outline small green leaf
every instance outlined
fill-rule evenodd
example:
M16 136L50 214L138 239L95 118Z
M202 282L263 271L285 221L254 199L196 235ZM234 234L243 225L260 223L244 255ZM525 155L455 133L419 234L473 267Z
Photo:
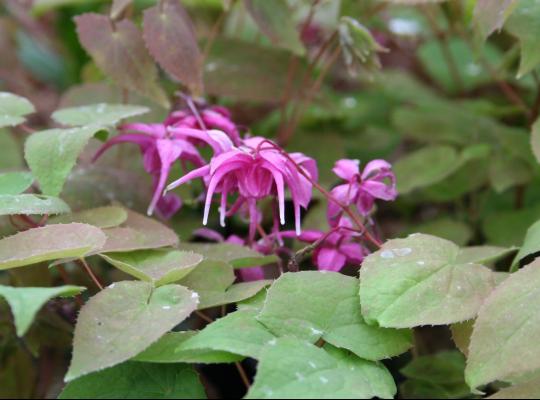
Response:
M127 281L114 284L97 294L81 309L75 330L73 356L71 364L65 380L70 381L80 377L121 363L139 354L190 315L197 307L198 295L179 285L170 285L154 288L151 283L132 281Z
M8 173L0 174L0 195L17 195L24 192L31 186L34 181L32 174L28 172L10 172Z
M473 330L475 320L471 320L463 322L454 324L451 325L452 338L457 348L467 357L469 353L470 340Z
M504 154L495 156L492 158L490 166L489 175L491 186L494 188L496 192L501 193L510 188L528 183L533 178L533 172L527 162L518 158Z
M102 257L114 266L138 279L152 283L156 286L160 286L178 281L190 273L204 259L201 255L191 252L171 250L143 250L125 253L114 253L107 255L102 255Z
M535 207L525 208L517 210L496 211L487 214L484 219L482 228L488 243L496 245L509 247L514 246L521 246L532 221L537 221L540 217L540 207Z
M37 313L47 301L55 297L70 297L78 294L85 290L85 287L71 286L65 286L50 288L16 287L12 287L0 285L0 296L4 297L10 306L14 319L18 337L24 336L32 323Z
M248 247L229 243L183 243L178 247L182 250L191 251L202 254L204 255L205 259L227 262L234 268L245 268L265 265L276 262L278 258L277 256L273 255L266 256Z
M6 92L0 92L0 127L19 125L25 121L24 116L33 113L35 110L33 105L25 98Z
M110 104L103 103L99 104L61 109L56 111L52 114L52 118L57 122L64 125L73 126L78 126L93 125L97 124L105 126L114 126L122 120L128 118L144 114L150 111L147 107L119 104Z
M511 275L498 286L487 299L479 311L471 339L466 372L466 379L469 385L473 389L497 380L503 381L520 377L536 370L540 369L540 348L537 344L537 339L540 334L540 319L537 311L540 306L540 265L537 261Z
M292 13L286 0L276 0L272 1L262 0L246 0L245 4L247 9L263 34L269 38L273 45L288 49L298 55L303 55L305 52L305 48L300 40L300 36L294 20L292 17Z
M68 223L77 222L92 225L103 229L116 227L126 222L128 217L128 213L123 207L115 206L106 206L93 209L77 212L48 219L48 224Z
M0 195L0 215L51 215L68 213L71 211L68 205L62 200L56 197L27 194L22 194L18 195Z
M25 144L25 157L32 172L40 184L42 192L47 195L54 196L58 196L61 192L65 182L74 166L80 154L89 141L102 127L96 126L85 126L85 127L66 129L52 129L39 132L32 134L27 140Z
M536 259L537 254L540 253L540 221L538 221L529 228L525 237L524 242L513 262L511 266L516 267L519 263L519 262L528 256L532 256Z
M465 382L464 372L465 366L465 357L459 351L446 351L426 356L421 356L413 360L399 371L400 373L408 378L424 381L437 384L448 385L459 385L465 392L462 397L470 393L468 387Z
M430 146L409 154L399 160L395 163L394 168L398 185L398 191L402 194L407 194L416 189L427 187L441 181L453 173L459 167L457 151L453 147L445 146Z
M270 288L258 320L277 336L292 336L315 344L321 338L332 345L348 349L364 359L379 360L401 354L411 346L411 333L407 330L386 329L367 325L360 313L358 291L359 284L357 279L334 273L323 273L313 271L309 272L288 273L281 276Z
M208 325L200 332L191 338L187 340L178 347L177 352L181 353L185 351L200 351L209 350L226 352L236 354L247 357L258 359L263 348L268 344L275 343L276 337L259 322L256 319L257 312L251 311L236 311Z
M77 258L85 256L90 252L99 249L104 245L106 238L103 232L98 228L89 225L74 223L63 225L54 225L28 230L0 240L0 270L14 268L46 261L64 258Z
M206 349L196 349L192 350L183 348L185 342L197 335L197 332L191 331L184 331L180 332L171 332L166 334L159 340L133 359L135 361L158 363L192 363L203 364L226 363L236 362L241 360L245 357L223 351Z
M495 3L491 0L477 0L474 13L475 24L479 32L482 39L485 40L494 32L501 29L505 21L513 11L517 4L517 0L503 0Z
M206 399L205 391L194 368L185 364L165 365L128 362L78 379L68 384L60 395L58 399L125 399L129 398L146 399Z
M99 252L100 254L105 253L111 253L126 252L138 250L153 249L172 246L176 246L179 240L175 233L168 227L155 220L134 212L130 210L126 210L128 214L128 218L121 226L104 230L107 237L107 241L105 245Z
M360 296L363 314L367 321L384 327L403 328L427 325L443 325L467 320L475 317L478 310L495 285L493 273L487 268L478 264L458 262L459 248L451 242L432 236L421 234L414 234L405 239L397 239L386 242L379 251L372 254L365 259L360 274Z
M367 399L375 397L386 399L392 399L396 393L396 388L392 377L386 368L381 364L364 360L346 352L327 345L322 349L308 343L292 338L278 339L273 345L266 346L260 357L256 379L245 398L250 399L316 398L320 399L353 398Z

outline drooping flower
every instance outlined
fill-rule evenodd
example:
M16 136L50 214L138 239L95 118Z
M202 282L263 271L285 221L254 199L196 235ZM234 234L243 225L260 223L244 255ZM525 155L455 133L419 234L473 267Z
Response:
M112 146L122 143L130 143L138 145L143 156L143 164L146 171L153 176L153 195L147 214L152 215L155 209L159 206L159 213L165 217L171 217L182 205L181 199L172 193L162 197L172 165L179 159L184 167L186 162L190 162L196 167L202 167L205 163L194 143L195 141L204 142L211 146L216 154L218 154L231 148L233 144L226 134L220 131L214 130L203 131L184 127L173 128L165 124L151 124L136 123L123 125L119 128L120 134L110 140L100 148L94 157L94 162Z
M257 201L270 196L276 196L278 201L279 219L281 224L285 224L285 191L288 186L294 208L296 231L299 235L301 230L300 217L301 207L306 208L311 200L312 190L312 183L299 172L298 168L302 168L304 173L313 180L317 180L317 170L315 161L299 153L286 155L267 140L258 136L244 141L242 146L232 148L228 151L213 157L209 164L187 174L169 186L168 190L173 189L187 182L197 178L204 178L207 184L207 189L203 225L207 224L211 204L214 193L221 193L220 220L223 226L227 212L227 200L229 194L238 193L238 199L232 207L236 209L245 203L248 207L250 218L250 238L252 239L255 235L258 216Z
M356 160L344 159L337 161L333 169L334 173L347 183L336 186L331 192L332 196L337 199L340 203L347 206L351 205L355 205L362 216L368 216L373 209L376 199L391 201L397 197L396 183L395 176L389 163L383 160L373 160L366 165L362 173L360 173L360 163ZM341 218L343 211L339 205L334 202L330 201L328 205L328 218L332 226L337 226Z
M313 253L313 261L319 270L330 271L339 271L347 265L360 265L369 252L365 247L355 241L355 238L360 236L358 234L348 230L342 229L338 229L328 234L324 232L316 230L307 230L297 237L301 241L311 244L319 243ZM287 231L279 233L283 237L292 237L292 232Z

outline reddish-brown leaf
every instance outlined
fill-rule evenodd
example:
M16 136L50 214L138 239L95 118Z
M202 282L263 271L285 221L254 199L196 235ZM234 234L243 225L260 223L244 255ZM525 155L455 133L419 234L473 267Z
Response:
M106 16L92 13L88 13L75 17L75 20L80 41L85 50L90 54L97 65L107 75L124 88L136 91L157 101L164 106L168 106L168 100L161 87L157 84L158 71L146 49L140 32L133 22L125 20L114 23Z
M159 5L148 9L144 13L144 39L152 56L162 66L164 70L187 86L194 95L202 95L202 75L201 54L198 46L194 29L187 13L178 1L167 0Z

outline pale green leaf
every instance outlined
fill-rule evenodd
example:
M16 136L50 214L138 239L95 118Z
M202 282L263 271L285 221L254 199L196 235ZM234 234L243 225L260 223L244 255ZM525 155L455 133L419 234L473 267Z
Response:
M177 352L181 354L185 351L200 351L209 350L226 352L236 354L247 357L258 359L262 349L268 344L276 343L276 337L259 322L256 319L257 312L253 311L236 311L208 325L200 332L184 342L178 347Z
M537 119L532 128L530 141L531 139L531 145L533 153L536 158L536 159L540 164L540 118L538 119Z
M77 378L121 363L139 354L186 318L197 308L198 295L179 285L170 285L154 288L152 284L145 282L127 281L114 284L97 294L81 309L75 330L73 355L71 364L65 380L71 381Z
M520 261L529 256L536 258L537 255L540 251L540 221L537 221L529 228L525 237L524 242L518 253L515 258L512 265L517 266Z
M25 172L10 172L8 173L0 174L0 195L17 195L26 191L33 183L34 179L31 173Z
M533 379L535 380L524 382L526 383L520 383L510 387L504 388L488 398L489 399L536 399L540 397L540 379Z
M485 40L494 32L501 29L505 21L511 14L517 4L517 0L505 0L494 2L491 0L477 0L474 10L474 17L476 28L477 28L482 39Z
M0 296L5 298L11 308L15 323L17 334L20 337L24 336L32 323L37 313L43 306L47 302L51 299L57 297L70 297L78 294L86 289L84 287L72 286L65 286L49 288L21 287L12 287L0 285Z
M396 388L392 377L386 368L381 364L364 360L346 352L327 345L323 350L311 344L292 338L283 338L278 340L272 345L266 346L260 357L256 379L245 398L249 399L315 398L320 399L368 399L374 397L389 399L393 398L396 393Z
M114 126L122 120L128 118L141 115L150 111L147 107L132 105L99 103L92 105L76 107L72 107L58 110L52 114L52 118L57 122L64 125L73 126L81 126L97 124L107 126Z
M495 262L503 258L516 251L516 248L508 248L493 246L486 245L484 246L475 246L467 247L460 249L456 262L461 263L472 263L485 265L491 263Z
M116 227L126 222L128 217L128 213L124 208L117 206L105 206L97 208L68 214L51 218L48 221L49 224L65 223L77 222L92 225L103 229Z
M496 192L501 193L510 188L528 183L533 178L533 172L528 163L521 159L503 154L505 155L498 155L493 157L490 164L489 177L491 185L495 190Z
M465 223L454 218L446 217L439 218L435 218L428 221L417 226L413 226L408 229L406 233L422 233L440 237L451 241L461 246L467 244L471 239L473 235L471 227Z
M190 273L204 259L201 255L191 252L172 250L141 250L132 252L120 253L112 253L108 255L103 254L102 257L114 266L138 279L152 283L156 286L160 286L178 281Z
M19 145L14 137L14 135L10 134L6 128L0 128L0 148L2 148L2 157L0 157L0 170L15 170L20 169L25 165L21 150Z
M230 243L182 243L179 247L180 250L192 251L203 255L205 259L210 260L222 261L228 263L235 268L243 268L261 266L276 262L279 258L274 255L270 255L266 256L248 247Z
M42 192L47 195L58 196L61 192L65 182L74 166L80 154L89 141L101 128L98 126L87 126L83 127L68 129L52 129L39 132L32 134L27 140L25 144L25 157L33 174L39 182Z
M0 240L0 270L13 268L61 258L77 258L85 256L90 252L99 249L104 245L106 238L103 232L98 228L89 225L75 223L62 225L54 225L28 230Z
M408 378L427 381L432 383L441 384L461 384L465 386L466 394L468 394L468 388L465 383L464 373L465 365L465 357L459 351L444 351L433 355L421 356L412 360L412 361L399 371L400 373Z
M23 123L25 120L24 116L32 113L35 111L34 107L27 99L8 92L0 92L0 127L13 126Z
M421 234L414 234L405 239L397 239L386 242L381 249L366 258L360 272L360 296L363 314L367 321L385 327L402 328L429 325L443 325L467 320L474 317L485 299L491 292L495 284L493 274L489 269L478 264L458 262L459 248L451 242L432 236Z
M194 363L201 364L230 363L242 360L244 357L224 351L212 350L208 348L198 349L184 349L185 342L197 335L197 332L191 331L183 331L181 332L172 332L165 335L159 340L133 359L135 361L158 363Z
M19 195L0 195L0 215L51 215L68 213L71 211L68 205L64 201L59 198L55 197L30 194L21 194Z
M275 336L293 336L315 344L321 338L332 345L350 350L362 358L373 360L385 359L405 352L411 346L411 333L407 330L384 329L366 324L360 312L358 292L359 284L357 279L336 273L325 273L310 271L284 274L270 288L263 308L258 318Z
M58 399L128 399L132 398L141 399L206 399L205 391L195 370L190 366L181 364L171 365L164 365L128 362L103 371L94 373L71 382L65 387Z
M231 286L224 292L210 291L201 292L201 300L199 305L199 309L203 309L223 305L236 303L250 298L256 295L273 282L270 280L258 280L260 281L244 282L238 283Z
M511 275L498 286L487 299L480 310L474 328L469 348L469 354L466 371L466 378L469 385L473 389L497 380L503 381L523 376L540 368L540 349L537 343L537 339L540 334L540 321L538 311L540 304L540 265L537 261Z

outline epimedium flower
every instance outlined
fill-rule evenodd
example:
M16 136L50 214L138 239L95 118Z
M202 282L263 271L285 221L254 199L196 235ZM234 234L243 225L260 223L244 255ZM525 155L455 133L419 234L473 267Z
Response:
M372 212L376 199L387 201L395 200L397 196L396 181L391 164L384 160L375 160L371 161L367 164L362 172L360 172L360 162L356 160L343 159L336 162L333 171L338 177L346 182L337 186L331 191L332 196L342 204L346 206L355 205L359 213L364 216L368 216ZM328 218L332 226L339 225L342 219L343 211L339 204L331 201L328 205Z
M280 224L285 224L285 189L289 189L294 208L296 232L300 235L301 229L301 208L307 208L311 199L312 191L312 183L298 170L301 169L312 181L318 179L316 161L300 153L287 154L265 138L255 137L244 140L241 146L232 148L228 151L213 157L209 164L194 170L169 185L168 191L196 178L203 178L207 185L203 224L207 224L212 198L215 193L221 193L220 216L220 221L223 226L227 215L227 202L229 194L237 193L239 197L231 209L237 210L243 205L247 205L250 218L250 242L254 238L259 215L256 202L269 196L277 196L279 218Z
M169 218L176 213L182 204L181 199L176 195L170 193L162 197L171 168L176 161L181 161L183 168L188 161L196 167L202 167L206 162L201 156L195 144L201 142L210 145L216 155L231 148L234 144L225 133L217 130L208 130L204 131L181 126L173 127L166 124L152 124L134 123L124 125L119 128L120 134L110 140L100 148L94 157L94 162L112 146L122 143L130 143L138 145L143 156L143 165L145 169L153 178L153 195L147 214L152 215L157 207L160 214L165 218Z
M303 232L297 237L300 241L311 244L317 243L317 246L313 253L313 261L319 270L337 272L347 265L360 265L365 257L369 254L369 250L354 240L360 235L350 230L337 228L327 233L316 230L307 230ZM293 232L289 231L279 233L283 237L293 237Z

